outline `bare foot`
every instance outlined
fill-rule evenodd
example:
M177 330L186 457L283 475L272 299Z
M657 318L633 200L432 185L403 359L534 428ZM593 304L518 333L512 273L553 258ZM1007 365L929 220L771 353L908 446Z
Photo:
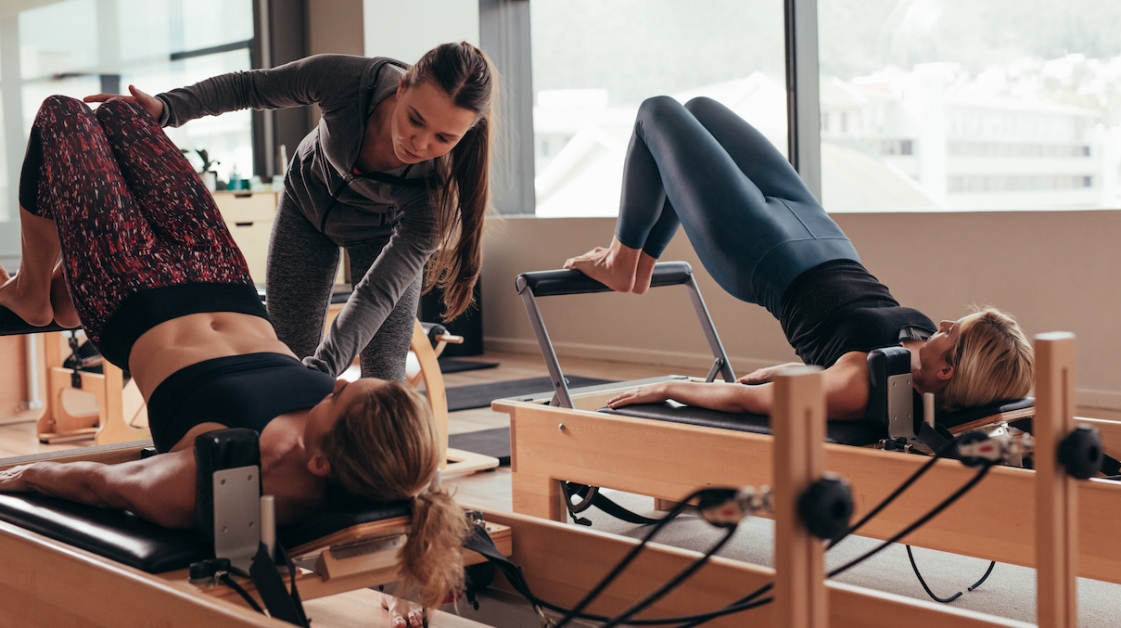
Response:
M642 252L638 262L635 281L632 291L636 294L643 294L649 289L652 277L652 273L654 266L658 260L645 252Z
M423 624L423 608L406 600L382 593L381 598L381 607L389 611L390 623L393 628L420 628Z
M613 238L611 245L608 249L598 247L583 255L569 259L564 263L564 268L578 270L618 292L631 292L635 285L635 277L640 251L621 244L617 239Z
M60 263L55 269L51 279L50 301L52 306L55 322L59 325L66 328L75 328L80 326L81 322L74 305L64 278L62 274L62 267Z
M54 318L50 300L49 286L39 290L32 290L20 283L20 273L12 276L0 266L0 305L10 310L30 325L35 326L44 326L50 324Z

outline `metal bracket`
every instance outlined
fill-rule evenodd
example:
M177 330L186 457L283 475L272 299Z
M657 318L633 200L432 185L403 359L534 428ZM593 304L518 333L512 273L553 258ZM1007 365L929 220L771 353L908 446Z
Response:
M233 569L247 575L254 556L257 552L261 538L261 518L259 469L256 465L216 471L213 477L215 557L229 559Z
M889 424L889 436L893 439L904 438L909 442L919 442L914 427L914 415L912 385L912 377L910 373L891 376L887 377L888 401L887 405Z

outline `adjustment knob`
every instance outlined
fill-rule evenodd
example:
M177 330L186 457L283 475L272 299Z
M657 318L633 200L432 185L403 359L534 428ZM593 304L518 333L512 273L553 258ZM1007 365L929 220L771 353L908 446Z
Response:
M848 529L854 506L849 485L844 479L834 474L826 474L808 488L799 500L798 511L804 524L811 534L825 540L836 538Z
M1078 479L1089 479L1098 473L1101 468L1103 454L1101 436L1097 429L1084 424L1078 426L1061 441L1059 448L1059 461L1066 469L1069 475Z

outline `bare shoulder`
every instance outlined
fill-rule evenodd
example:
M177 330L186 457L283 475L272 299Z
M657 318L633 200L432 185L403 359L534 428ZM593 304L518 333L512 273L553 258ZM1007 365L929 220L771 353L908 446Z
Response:
M825 388L830 419L862 419L866 415L870 386L870 378L868 373L866 352L850 352L845 354L835 363L825 370Z

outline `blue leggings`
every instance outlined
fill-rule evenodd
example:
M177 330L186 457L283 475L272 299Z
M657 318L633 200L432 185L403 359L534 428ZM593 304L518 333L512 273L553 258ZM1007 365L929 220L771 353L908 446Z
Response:
M807 270L823 262L838 259L861 261L853 245L810 193L794 169L762 134L726 107L709 98L695 98L683 106L668 96L649 98L640 107L625 162L624 177L616 236L622 244L659 258L681 224L706 269L721 287L738 299L765 306L774 316L779 317L782 296L793 280Z

